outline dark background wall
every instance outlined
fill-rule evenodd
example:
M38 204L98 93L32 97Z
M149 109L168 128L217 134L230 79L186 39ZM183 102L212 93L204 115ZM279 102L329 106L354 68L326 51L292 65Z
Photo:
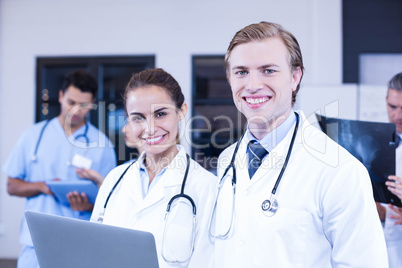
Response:
M343 0L342 4L343 12L343 83L359 83L359 54L364 53L402 53L402 0Z

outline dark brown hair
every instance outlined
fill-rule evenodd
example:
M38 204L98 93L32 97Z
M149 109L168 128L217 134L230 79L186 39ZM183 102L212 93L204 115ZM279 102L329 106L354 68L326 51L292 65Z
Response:
M149 69L133 74L125 89L123 98L124 102L124 106L126 106L127 94L132 91L140 87L157 86L163 89L168 93L172 100L175 104L177 109L181 108L184 102L184 96L178 83L169 73L160 68L154 69Z
M95 99L97 93L98 87L97 82L94 76L84 70L75 70L70 72L64 77L61 88L64 93L66 91L68 87L73 86L77 88L82 92L88 92L92 94Z

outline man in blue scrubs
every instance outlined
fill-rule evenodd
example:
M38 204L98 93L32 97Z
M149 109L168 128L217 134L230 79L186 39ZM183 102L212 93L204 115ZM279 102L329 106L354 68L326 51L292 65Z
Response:
M103 176L107 175L110 170L116 166L116 156L113 145L107 137L95 127L87 121L86 116L93 106L97 90L97 83L94 77L85 71L78 70L70 73L65 77L59 95L59 101L62 109L58 116L48 121L39 122L23 133L2 170L8 175L7 191L10 195L26 197L25 210L32 210L69 217L88 220L91 214L92 206L87 207L87 211L75 211L68 205L59 203L54 197L46 182L54 180L64 180L69 181L81 179L77 172L73 159L81 159L92 164L90 168ZM24 246L18 260L17 268L34 267L39 267L25 218L22 218L20 235L20 242Z

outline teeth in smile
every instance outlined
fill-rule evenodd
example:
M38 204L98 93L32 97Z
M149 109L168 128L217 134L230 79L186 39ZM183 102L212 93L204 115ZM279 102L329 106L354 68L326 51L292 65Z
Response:
M148 139L145 140L148 142L153 143L158 141L162 139L163 136L161 136L157 137Z
M268 97L264 97L262 98L246 98L246 101L251 104L256 104L263 103L267 101L268 101Z

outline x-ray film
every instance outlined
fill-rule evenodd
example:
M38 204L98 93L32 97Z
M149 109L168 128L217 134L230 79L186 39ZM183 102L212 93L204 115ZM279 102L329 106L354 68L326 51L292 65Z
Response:
M368 170L373 188L374 197L375 201L383 203L390 203L397 206L402 207L401 200L390 192L385 184L389 175L395 175L395 150L397 146L395 142L396 129L395 124L389 123L370 122L364 121L348 120L336 118L331 118L316 114L320 127L327 135L357 158Z

